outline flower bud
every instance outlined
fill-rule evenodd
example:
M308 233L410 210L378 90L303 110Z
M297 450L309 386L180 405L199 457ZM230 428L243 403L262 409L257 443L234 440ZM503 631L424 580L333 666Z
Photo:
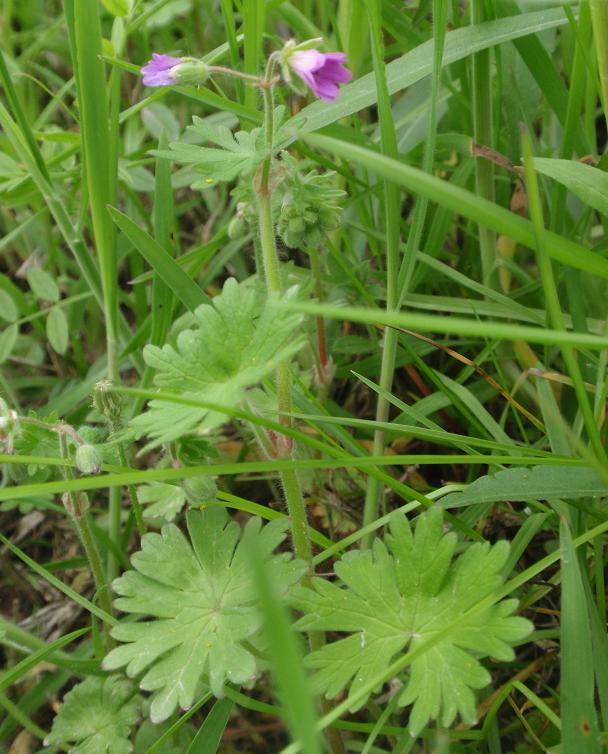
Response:
M98 474L101 469L101 465L103 461L102 457L98 449L94 445L85 444L78 446L75 456L75 462L79 471L84 474Z
M112 381L108 380L104 380L96 383L93 396L93 404L98 411L113 425L119 424L122 412L123 402L122 397L112 391L113 385Z
M246 224L242 216L239 216L237 213L231 220L228 225L227 231L228 237L232 240L237 240L243 237L246 233Z
M209 476L203 476L183 479L183 487L189 503L193 505L212 501L216 499L218 489L215 480Z
M171 77L175 84L196 86L204 83L209 78L209 69L206 63L201 60L189 58L185 59L171 70Z
M15 412L10 409L4 400L0 397L0 439L5 439L13 431L15 424Z
M66 510L70 516L75 519L81 519L85 514L89 507L89 500L87 494L82 491L72 493L63 493L62 498L62 502Z
M141 69L144 85L153 87L160 86L169 86L177 84L188 85L198 85L204 83L209 75L209 68L203 61L195 58L179 58L163 54L153 53L152 59Z

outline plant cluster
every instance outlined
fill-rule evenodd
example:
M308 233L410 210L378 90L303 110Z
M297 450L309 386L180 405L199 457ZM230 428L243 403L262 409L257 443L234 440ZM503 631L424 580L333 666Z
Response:
M396 2L389 0L285 3L173 0L66 0L56 20L36 38L51 17L38 0L4 6L0 56L0 189L3 260L0 275L0 393L2 594L0 701L0 751L93 754L232 752L522 754L533 751L600 754L608 739L606 552L608 218L608 9L601 0L537 10L515 2Z

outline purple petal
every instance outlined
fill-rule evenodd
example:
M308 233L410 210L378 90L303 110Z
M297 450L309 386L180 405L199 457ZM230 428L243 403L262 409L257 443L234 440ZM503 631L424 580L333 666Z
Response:
M173 79L171 75L171 70L182 62L180 58L162 54L154 53L152 58L141 70L144 85L149 86L166 86L174 83Z
M325 55L317 50L311 49L312 50L298 51L294 52L289 59L289 64L296 73L303 78L303 74L316 71L325 64Z
M338 96L339 90L338 85L350 81L352 77L351 72L343 65L347 57L343 52L322 53L315 49L296 51L289 57L289 64L294 71L309 87L316 96L327 101L332 101Z
M337 83L347 83L352 79L352 75L351 71L344 67L341 61L327 60L322 69L317 72L317 76L321 75L326 78L330 78Z

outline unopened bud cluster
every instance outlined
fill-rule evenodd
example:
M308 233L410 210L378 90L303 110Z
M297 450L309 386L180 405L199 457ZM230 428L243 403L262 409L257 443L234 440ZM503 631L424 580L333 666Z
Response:
M274 169L272 201L273 217L279 237L288 248L305 250L321 248L327 234L340 226L342 214L341 202L346 193L335 186L335 172L319 173L313 169L303 173L300 162L284 151L281 160ZM256 229L257 215L254 192L249 182L243 182L233 190L232 195L237 199L236 212L228 227L228 234L231 239L237 239Z
M318 248L323 245L326 234L338 228L341 222L342 208L340 203L345 192L335 186L335 172L321 174L314 170L302 173L299 168L298 161L289 155L283 154L283 162L287 168L282 188L282 197L277 222L277 232L287 247L306 250Z
M105 417L112 427L117 427L120 423L123 406L123 401L120 395L113 392L113 383L109 380L104 380L97 383L94 390L93 399L94 407Z
M97 474L100 472L103 459L99 450L93 445L86 443L77 447L75 455L75 465L82 474Z

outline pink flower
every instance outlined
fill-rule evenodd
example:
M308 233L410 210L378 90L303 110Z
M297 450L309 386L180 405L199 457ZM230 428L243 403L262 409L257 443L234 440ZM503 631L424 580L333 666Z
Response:
M287 62L289 66L309 87L316 96L326 101L333 101L339 94L339 85L351 81L352 74L343 64L347 58L343 52L327 53L322 53L316 49L294 50L288 57Z
M193 58L177 58L169 55L154 53L152 59L141 70L144 85L149 86L194 85L199 85L205 82L209 75L209 68L204 61Z
M181 64L183 59L163 54L153 53L152 59L141 69L144 85L152 87L157 86L169 86L174 84L175 80L172 74L172 69Z

